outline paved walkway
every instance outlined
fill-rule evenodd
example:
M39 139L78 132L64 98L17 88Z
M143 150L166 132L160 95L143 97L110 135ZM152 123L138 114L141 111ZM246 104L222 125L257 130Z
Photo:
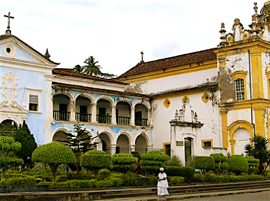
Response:
M161 198L158 196L137 197L127 198L123 198L107 199L101 200L104 201L154 201L173 200L185 200L187 199L189 201L201 200L197 198L214 198L211 200L216 201L217 201L217 196L237 195L241 194L256 193L265 192L266 195L268 195L268 200L254 199L251 201L269 201L270 199L270 188L266 188L262 189L243 190L235 191L230 191L218 192L208 193L188 194L174 195L166 196L165 198ZM232 201L230 200L223 200L226 201ZM243 201L249 201L244 199ZM242 201L240 200L242 199L238 200L236 201Z

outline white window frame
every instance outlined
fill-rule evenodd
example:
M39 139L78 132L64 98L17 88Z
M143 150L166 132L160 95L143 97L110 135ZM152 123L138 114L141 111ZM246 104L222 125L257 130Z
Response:
M236 100L239 101L245 100L245 84L244 79L240 78L239 78L234 81L235 83L235 88Z
M39 113L43 112L41 110L42 101L41 103L41 94L42 90L34 89L26 89L27 93L27 110L32 113ZM38 97L37 111L34 111L30 110L29 105L30 107L30 95L34 95Z

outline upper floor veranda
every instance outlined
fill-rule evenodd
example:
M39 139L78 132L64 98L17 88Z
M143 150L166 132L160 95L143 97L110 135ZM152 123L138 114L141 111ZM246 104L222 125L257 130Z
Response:
M82 87L57 83L54 83L52 90L52 106L53 110L52 117L54 122L81 122L85 124L103 124L127 126L151 127L151 106L149 98L145 95L126 92L112 91L108 90L96 89L88 87Z

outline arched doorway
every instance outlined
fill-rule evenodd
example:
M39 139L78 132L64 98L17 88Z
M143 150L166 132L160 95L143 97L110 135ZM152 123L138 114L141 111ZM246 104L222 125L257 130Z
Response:
M121 134L118 138L117 140L116 153L130 153L129 146L130 148L130 144L127 136L123 134Z
M16 131L18 128L18 126L15 121L11 120L5 120L1 122L0 127L0 136L14 136L16 132Z
M111 144L109 136L105 133L101 133L99 136L100 141L101 139L102 151L104 151L109 154L110 154L110 144Z
M239 155L241 155L245 153L245 146L248 144L250 144L250 132L249 134L248 130L241 128L243 129L237 129L234 134L235 145L234 146L234 154Z
M141 154L147 153L147 142L144 136L143 135L139 135L136 140L135 143L135 152L137 152Z

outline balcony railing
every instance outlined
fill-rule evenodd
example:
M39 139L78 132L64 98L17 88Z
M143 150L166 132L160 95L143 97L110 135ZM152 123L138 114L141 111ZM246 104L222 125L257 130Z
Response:
M69 121L70 117L70 112L64 111L55 111L54 109L53 114L53 116L54 120L59 121Z
M91 122L91 114L83 113L76 113L76 121L85 122Z
M117 124L122 125L129 125L130 123L130 117L126 117L118 116L117 120Z
M111 116L107 115L97 115L97 119L98 123L105 123L110 124L111 122Z
M135 119L135 125L140 126L147 126L147 123L148 119L144 118L139 118Z

